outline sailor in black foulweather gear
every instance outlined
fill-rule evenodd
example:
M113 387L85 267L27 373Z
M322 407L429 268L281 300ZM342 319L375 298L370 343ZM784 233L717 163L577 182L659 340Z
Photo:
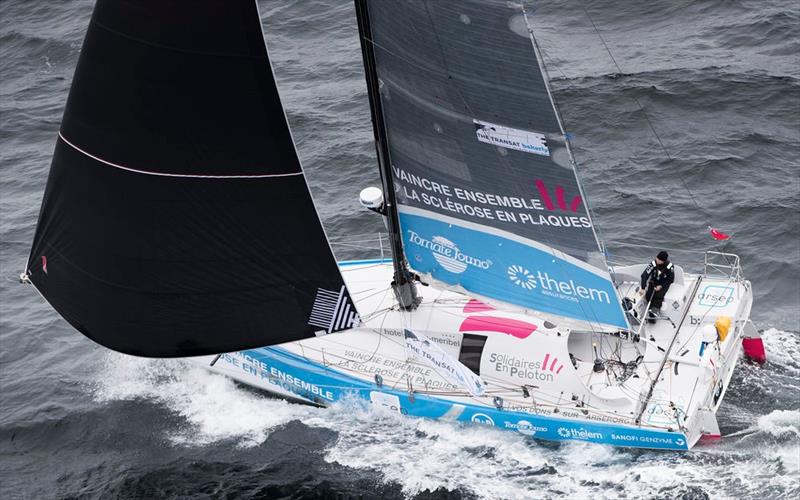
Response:
M658 316L661 307L665 296L670 286L675 280L673 265L669 260L667 251L660 251L656 257L645 269L641 276L641 286L639 292L650 304L649 312L651 317Z

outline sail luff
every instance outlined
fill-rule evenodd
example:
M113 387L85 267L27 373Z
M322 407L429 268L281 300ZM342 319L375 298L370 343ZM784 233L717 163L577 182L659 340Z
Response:
M581 180L577 162L572 149L571 141L564 126L563 118L552 91L549 74L533 28L530 22L524 3L519 4L527 27L536 60L543 77L543 82L549 98L570 159L570 163L575 173L577 186L586 206L587 217L589 218L594 235L598 245L598 249L605 255L603 242L598 233L598 228L593 221L593 217L588 198L585 193Z
M394 271L392 286L401 306L406 309L413 309L418 305L419 301L414 280L407 266L401 233L395 188L391 171L391 163L380 93L380 83L375 67L374 49L372 43L372 33L370 25L368 0L354 0L364 69L368 92L375 145L379 169L384 195L384 209L390 241Z
M599 228L594 222L592 210L582 182L578 165L573 152L570 138L564 126L564 121L557 103L553 94L550 82L550 76L532 26L528 17L524 2L520 6L530 38L532 47L540 70L543 76L543 82L551 103L560 130L564 141L565 147L570 159L570 163L574 172L576 180L576 184L586 209L587 218L589 219L591 228L606 269L610 269L607 261L605 247L599 233ZM615 296L618 302L622 300L616 287L614 287ZM626 329L630 329L630 324L627 315L624 315Z

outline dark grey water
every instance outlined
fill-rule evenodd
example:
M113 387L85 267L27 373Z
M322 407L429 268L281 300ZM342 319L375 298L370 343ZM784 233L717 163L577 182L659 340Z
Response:
M770 363L763 368L740 365L720 413L722 443L685 454L623 450L591 445L539 443L511 433L380 415L348 406L322 410L277 401L177 361L149 361L108 353L70 329L32 289L15 283L27 257L60 118L91 7L88 1L34 2L0 1L0 388L0 498L140 498L169 497L252 498L395 497L796 498L800 493L800 119L800 13L794 0L716 1L584 2L573 0L535 2L533 18L568 130L573 134L584 184L613 259L647 259L655 246L668 248L682 265L698 260L700 251L718 247L705 230L709 224L734 235L723 249L739 254L757 295L752 319L764 330ZM353 10L349 0L282 1L260 1L266 33L287 112L323 221L333 239L382 230L380 221L356 207L358 189L377 180L368 111ZM622 69L619 73L588 20L585 6ZM366 256L365 252L343 246L339 257ZM647 118L660 136L670 160L650 130Z

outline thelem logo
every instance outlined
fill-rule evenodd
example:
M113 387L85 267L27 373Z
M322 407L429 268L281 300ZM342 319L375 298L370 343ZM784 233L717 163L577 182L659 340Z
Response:
M529 290L536 288L536 278L526 269L518 265L513 265L508 267L507 272L509 279L515 284Z
M408 232L410 242L414 244L430 250L435 260L447 271L456 274L464 273L470 265L482 269L488 269L492 264L491 260L485 260L462 253L458 247L451 241L441 236L436 236L429 240L424 238L414 231L410 230Z
M603 437L602 433L589 431L583 428L572 428L560 427L557 432L563 438L585 440L598 439L602 439Z
M556 204L560 210L565 211L577 212L582 202L582 199L580 195L574 196L568 206L565 196L565 192L563 187L559 185L556 186L554 192L556 203L554 204L553 199L543 180L539 179L534 181L540 196L541 200L544 204L546 209L550 211L556 211Z
M543 295L550 297L576 302L580 299L584 299L611 304L611 300L607 291L581 285L572 280L561 280L551 275L547 272L531 271L520 265L515 264L507 267L507 274L510 281L516 285L528 291L537 291Z

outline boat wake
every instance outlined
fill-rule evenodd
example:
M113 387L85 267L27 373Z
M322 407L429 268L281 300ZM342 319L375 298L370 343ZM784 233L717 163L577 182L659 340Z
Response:
M394 413L372 408L360 401L347 401L326 409L289 403L246 388L229 379L181 361L141 359L108 352L96 373L92 390L98 403L143 400L180 416L181 425L168 428L163 438L174 447L204 447L227 440L246 450L257 447L292 421L299 421L306 426L336 432L336 437L318 451L327 463L376 473L388 484L398 484L406 496L443 488L485 498L519 498L541 496L615 498L623 494L633 497L738 497L757 494L763 498L788 498L800 494L796 479L800 466L800 408L774 410L766 415L757 413L757 406L739 402L739 396L748 401L748 392L766 390L769 377L793 373L799 368L791 353L800 348L796 334L771 328L763 333L771 361L762 369L745 369L734 383L742 385L720 412L729 412L738 422L721 442L682 454L623 449L580 443L545 443L495 429L400 416Z

